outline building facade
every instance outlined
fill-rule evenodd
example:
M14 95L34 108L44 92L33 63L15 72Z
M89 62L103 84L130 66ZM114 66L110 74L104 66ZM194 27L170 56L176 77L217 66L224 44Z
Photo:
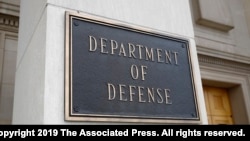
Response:
M0 124L89 124L94 122L90 120L80 121L71 121L65 120L65 103L67 106L67 101L65 101L65 46L66 42L65 13L70 12L80 14L92 15L101 19L111 19L123 25L135 26L144 29L148 29L176 37L186 38L190 41L192 61L194 72L194 80L197 84L196 87L198 107L200 122L194 124L250 124L250 2L246 0L163 0L156 1L150 0L123 0L119 1L115 0L100 1L94 0L77 0L73 1L63 0L0 0ZM148 124L143 119L133 120L133 123L143 123ZM157 120L157 123L174 123L171 121L165 121ZM111 120L110 123L120 123L119 120ZM101 123L107 123L104 119ZM181 125L186 121L180 121Z

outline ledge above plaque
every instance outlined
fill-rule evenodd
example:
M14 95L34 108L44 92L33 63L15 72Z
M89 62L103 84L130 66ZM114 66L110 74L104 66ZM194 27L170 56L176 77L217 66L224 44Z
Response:
M66 25L65 64L65 120L70 121L118 122L137 123L200 123L200 119L198 109L195 84L193 76L192 63L190 53L189 40L175 37L154 30L125 23L105 18L82 13L74 13L66 12Z

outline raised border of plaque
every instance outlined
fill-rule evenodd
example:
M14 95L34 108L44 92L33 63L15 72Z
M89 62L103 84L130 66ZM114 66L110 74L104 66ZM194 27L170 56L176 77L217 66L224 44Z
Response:
M194 75L192 61L190 53L190 43L188 39L181 37L168 34L164 32L149 28L135 25L99 16L83 13L66 11L65 16L65 121L89 122L138 123L174 123L197 124L201 123L198 104L196 96L197 92L193 75Z

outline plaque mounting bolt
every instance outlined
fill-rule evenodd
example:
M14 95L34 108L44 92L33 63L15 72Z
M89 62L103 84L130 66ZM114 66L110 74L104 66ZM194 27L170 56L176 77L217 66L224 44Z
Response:
M79 23L76 21L75 20L73 24L76 26L79 26Z
M184 44L182 44L182 48L185 48L187 46Z
M74 113L75 112L79 112L79 108L80 107L76 106L74 107L73 108Z

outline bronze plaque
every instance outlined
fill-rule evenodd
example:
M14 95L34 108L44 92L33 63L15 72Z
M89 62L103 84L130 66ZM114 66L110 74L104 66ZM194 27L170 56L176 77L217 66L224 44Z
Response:
M75 121L89 121L132 122L158 122L162 123L169 122L198 122L200 121L196 99L196 94L190 55L189 42L187 39L183 39L170 36L145 28L130 25L112 20L84 14L78 14L66 13L66 31L65 60L65 114L66 120Z

